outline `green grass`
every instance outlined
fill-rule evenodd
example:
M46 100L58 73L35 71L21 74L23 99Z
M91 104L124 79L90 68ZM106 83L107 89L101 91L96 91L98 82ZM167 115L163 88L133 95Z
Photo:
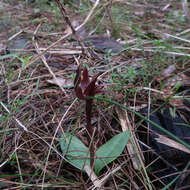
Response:
M178 104L173 104L177 101L190 100L189 91L177 78L184 75L188 76L190 63L188 46L189 32L183 32L188 29L186 19L183 13L183 9L179 10L179 3L171 2L172 6L166 11L160 11L151 7L158 7L160 2L151 0L145 3L141 1L129 1L110 4L106 1L100 1L92 16L84 27L87 33L93 31L95 35L105 35L108 30L112 38L121 40L126 49L117 55L107 54L98 54L98 59L90 56L74 55L46 54L46 59L49 55L51 62L47 59L48 64L56 76L66 79L75 78L77 62L87 66L91 76L101 71L105 74L100 78L100 84L104 85L105 95L95 97L94 105L97 109L93 108L93 125L97 127L95 139L97 149L121 131L118 118L113 109L117 106L127 111L130 123L138 131L145 123L149 123L190 150L190 145L156 123L131 108L134 104L138 107L151 104L155 111L160 111L166 107L170 107L170 112L173 117L178 111ZM59 184L62 188L79 189L90 188L93 184L88 176L67 163L60 155L62 154L58 143L63 132L70 131L85 144L86 140L84 106L83 101L76 101L67 113L69 107L76 97L74 93L73 86L66 88L67 96L55 85L50 84L46 81L53 78L40 59L30 65L27 63L38 54L34 49L30 51L6 52L0 53L0 101L9 109L9 114L0 103L0 165L7 160L1 170L0 176L7 184L30 189L41 188L44 175L44 189L58 188ZM8 23L9 30L3 30L0 36L0 44L14 43L15 38L8 43L7 39L23 29L27 32L26 39L29 44L28 48L33 49L34 45L32 41L33 33L41 22L36 39L40 47L47 47L60 38L67 26L55 2L48 3L43 0L32 2L22 0L15 2L4 0L0 7L0 15L3 19L3 23ZM112 163L108 164L101 172L103 178L113 169L121 165L122 169L111 175L104 186L110 189L120 188L129 189L129 185L134 188L134 182L145 189L156 189L156 185L152 184L150 176L151 165L147 168L147 164L141 163L143 171L135 171L132 166L126 148L121 156ZM70 21L84 20L93 6L91 1L83 0L77 1L77 8L75 1L64 1ZM173 64L177 69L167 77L162 75L164 70ZM180 172L176 178L165 186L161 185L160 189L169 189L181 175ZM62 41L58 46L62 48L65 44L74 41L68 38ZM24 125L29 131L28 133L20 128L17 121ZM2 169L11 166L9 173ZM53 64L60 64L65 66L56 68ZM180 125L190 127L189 122ZM59 125L59 129L53 141L53 137ZM177 80L174 85L169 86L173 80ZM164 36L165 32L171 36ZM50 154L47 160L48 151ZM130 169L130 173L126 172Z

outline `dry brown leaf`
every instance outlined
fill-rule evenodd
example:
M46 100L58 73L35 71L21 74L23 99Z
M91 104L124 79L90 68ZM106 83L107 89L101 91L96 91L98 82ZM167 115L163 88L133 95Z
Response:
M65 79L60 77L56 77L56 79L47 80L48 83L54 84L58 86L60 86L64 88L69 88L73 87L73 79Z
M91 36L85 39L85 45L94 47L97 50L103 53L106 53L110 51L110 53L120 53L124 48L122 44L111 38L107 36L103 35L93 35L95 36Z
M169 66L162 72L162 76L165 77L169 77L176 69L175 65L171 65Z
M168 79L167 85L171 87L175 86L178 82L181 82L182 84L182 86L190 86L190 77L189 77L186 75L182 73L181 74L174 78L175 79L169 80Z

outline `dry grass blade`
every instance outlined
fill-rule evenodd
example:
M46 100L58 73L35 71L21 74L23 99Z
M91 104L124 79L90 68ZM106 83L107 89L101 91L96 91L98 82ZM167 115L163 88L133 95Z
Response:
M54 80L54 82L55 80L57 84L67 97L67 94L65 90L64 89L55 75L47 63L46 60L45 56L44 56L42 53L41 58L44 64L52 76ZM38 44L34 39L34 38L33 36L33 41L36 48L36 52L37 51L39 55L41 54ZM37 27L35 32L34 35L34 37L37 32L41 24L39 24L38 27Z
M180 150L189 154L190 154L190 150L185 147L181 144L167 137L162 135L158 135L158 138L155 138L157 142L158 142L160 143L176 149Z
M129 143L127 145L127 149L131 157L131 159L134 169L139 170L141 172L142 172L141 170L143 169L145 176L146 180L148 181L149 185L149 189L152 189L149 177L145 168L144 161L145 160L139 144L134 133L134 130L131 125L129 120L127 111L125 110L119 109L121 108L116 107L116 111L122 127L123 132L124 131L129 130L131 133L131 144L129 140ZM146 189L148 189L148 187L145 186ZM143 177L143 172L142 175Z
M190 57L190 54L186 53L175 52L169 51L164 51L163 53L165 54L177 56L177 55L182 56ZM153 49L146 49L134 48L130 48L135 51L150 52L155 52L155 50Z
M92 169L89 165L85 165L84 168L85 171L91 180L94 185L95 190L96 189L100 189L102 185L101 180L98 179L98 178Z
M135 170L141 170L142 168L142 166L140 162L139 158L137 154L139 154L141 157L143 161L144 159L144 157L140 148L138 141L136 139L134 132L134 130L131 125L128 116L127 111L121 109L117 107L115 108L122 128L122 131L127 131L128 129L131 133L131 141L129 141L127 145L127 149L131 158L132 163ZM137 151L139 152L136 152Z
M95 190L97 186L100 190L101 189L104 187L102 187L106 182L109 178L109 177L121 169L121 166L119 166L117 167L111 171L100 180L99 179L96 183L96 187L94 184L95 187L92 188L92 190Z
M56 54L65 55L78 55L82 54L82 50L78 49L72 49L74 50L70 49L52 49L54 50L47 51L47 53L54 54L58 55ZM45 50L47 48L39 48L40 52Z
M182 5L185 15L189 21L190 11L189 13L188 1L186 0L182 0Z
M17 123L20 128L27 132L28 132L28 130L18 119L13 116L13 117ZM6 107L4 103L0 101L0 103L5 110L10 114L10 112L8 108Z

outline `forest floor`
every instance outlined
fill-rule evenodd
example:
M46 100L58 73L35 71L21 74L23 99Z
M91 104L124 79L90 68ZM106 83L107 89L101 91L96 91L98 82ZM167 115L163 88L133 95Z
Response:
M20 0L16 1L6 0L0 0L0 130L0 189L90 189L106 189L110 190L147 189L153 190L164 189L190 189L190 68L190 11L187 1L160 1L148 0L144 1L120 0L84 0L76 1ZM96 157L92 167L93 159L93 152ZM85 68L87 69L90 79L89 81ZM92 134L89 129L94 129Z

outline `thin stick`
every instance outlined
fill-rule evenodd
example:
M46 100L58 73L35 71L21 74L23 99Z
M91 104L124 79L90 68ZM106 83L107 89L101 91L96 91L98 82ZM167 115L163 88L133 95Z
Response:
M17 123L20 128L27 132L28 132L28 129L17 119L14 115L13 117ZM11 112L9 110L1 100L0 103L5 110L10 114Z
M60 1L61 0L54 0L57 4L60 9L63 16L66 22L69 26L70 27L73 34L76 38L79 44L82 48L82 52L85 53L85 46L83 42L82 42L80 37L77 33L71 22L69 17L66 11L66 10L63 5Z

